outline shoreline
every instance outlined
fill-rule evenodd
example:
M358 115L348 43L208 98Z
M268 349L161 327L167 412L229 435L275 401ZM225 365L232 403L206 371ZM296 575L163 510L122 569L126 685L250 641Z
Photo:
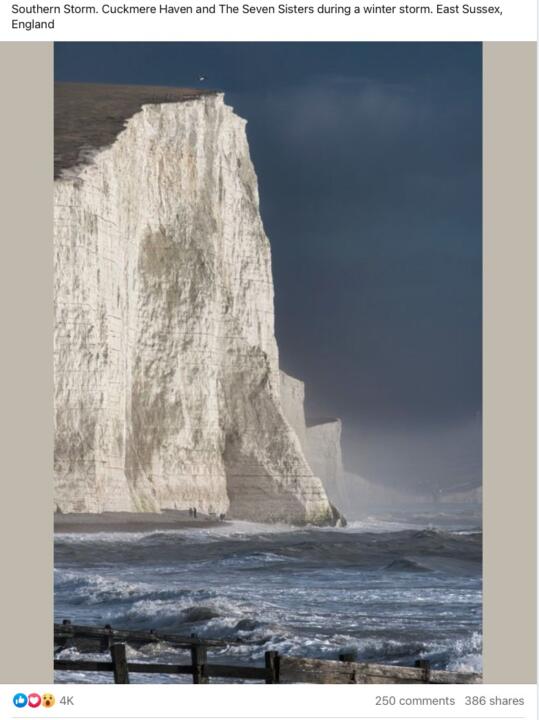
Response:
M233 518L220 519L214 515L209 515L199 512L197 518L190 516L188 510L164 510L160 513L144 512L116 512L108 511L101 513L54 513L54 534L120 532L129 533L174 530L210 529L228 526L235 522ZM348 524L348 531L369 532L398 532L404 530L436 530L448 532L482 532L481 516L475 508L466 513L455 512L456 508L429 508L431 512L425 512L425 508L416 508L416 512L388 512L388 507L370 508L364 516L352 519ZM346 532L346 528L336 527L321 527L308 525L296 526L285 526L289 531L311 529L341 531ZM272 524L263 524L270 530L274 530L276 526Z
M206 529L226 525L227 521L200 514L196 518L189 516L188 511L167 510L160 513L107 512L101 513L54 513L54 534L77 533L123 532L143 532L163 530L194 529Z

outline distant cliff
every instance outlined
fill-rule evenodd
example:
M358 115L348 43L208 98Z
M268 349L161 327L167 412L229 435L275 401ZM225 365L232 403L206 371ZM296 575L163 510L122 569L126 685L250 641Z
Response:
M64 512L145 511L196 506L202 512L228 513L232 517L262 521L333 523L335 518L322 483L306 461L302 443L281 410L277 344L275 340L270 248L259 214L257 180L249 155L244 122L224 103L222 95L163 89L72 85L57 88L55 217L55 503Z
M341 421L336 418L325 418L306 420L304 407L305 395L304 382L292 377L281 371L281 394L282 406L286 417L299 438L310 466L315 474L322 479L326 491L332 504L342 513L347 516L349 502L342 461L341 442Z

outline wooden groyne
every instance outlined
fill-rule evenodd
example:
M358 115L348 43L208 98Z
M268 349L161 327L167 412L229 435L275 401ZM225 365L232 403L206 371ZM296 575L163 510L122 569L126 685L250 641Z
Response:
M482 682L482 676L475 673L453 672L432 669L427 661L418 660L413 667L356 662L343 655L337 660L322 660L284 655L271 651L264 652L264 666L251 666L208 662L207 650L254 643L199 638L195 635L187 636L149 631L138 631L114 629L110 626L103 627L72 625L68 620L54 626L56 652L71 645L88 649L88 642L93 643L98 650L110 652L110 661L76 660L54 659L54 670L73 672L112 672L115 684L129 684L130 673L181 675L190 675L194 684L208 684L211 678L220 678L263 682L267 684L304 683L335 684L477 684ZM185 664L127 661L126 645L137 647L156 642L165 642L175 648L189 650L191 663Z

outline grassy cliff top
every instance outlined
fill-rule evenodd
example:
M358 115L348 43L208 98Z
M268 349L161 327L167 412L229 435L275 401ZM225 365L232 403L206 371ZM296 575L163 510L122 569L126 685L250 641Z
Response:
M81 153L111 145L124 127L127 120L141 109L142 105L181 102L198 98L202 96L215 94L215 91L199 89L158 86L100 84L79 83L55 83L54 100L54 174L57 178L63 170L81 163Z

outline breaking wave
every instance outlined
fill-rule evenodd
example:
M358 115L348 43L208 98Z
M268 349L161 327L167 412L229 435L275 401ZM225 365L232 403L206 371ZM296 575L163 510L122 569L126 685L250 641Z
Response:
M341 652L351 653L359 660L409 665L419 658L428 658L435 668L479 671L481 666L481 532L410 528L375 532L360 527L341 529L270 527L247 523L232 523L211 530L59 535L56 540L55 561L56 621L68 618L79 624L109 624L118 628L146 629L232 641L241 639L242 645L229 645L225 654L239 662L260 663L266 650L335 660ZM131 657L152 657L168 663L178 659L178 651L161 643L130 649ZM103 681L82 675L76 682ZM58 683L75 679L59 673ZM61 653L78 652L69 647Z

